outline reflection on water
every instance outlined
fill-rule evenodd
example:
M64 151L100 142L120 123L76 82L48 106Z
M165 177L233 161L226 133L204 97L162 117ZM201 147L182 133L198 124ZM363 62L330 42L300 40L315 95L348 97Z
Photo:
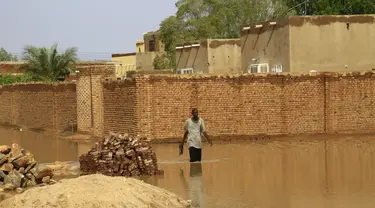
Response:
M203 152L203 161L200 167L189 166L187 153L182 157L178 156L176 145L159 145L155 146L158 157L161 161L160 167L165 170L164 176L146 178L145 181L171 191L204 207L280 207L284 208L295 207L325 207L329 208L364 207L375 207L375 136L359 136L353 137L345 136L327 139L321 135L313 140L309 138L292 138L269 142L254 142L231 144L218 144L211 147L205 146ZM185 174L185 170L190 170L190 174Z
M283 138L275 141L240 142L227 144L216 144L211 147L205 145L202 153L203 163L188 163L188 154L178 155L178 144L153 145L158 157L160 168L164 170L164 175L160 176L141 178L146 182L166 189L186 199L191 200L196 207L225 207L306 208L324 207L328 208L375 207L375 136L369 135L359 136L324 136ZM14 141L34 153L36 159L42 162L67 161L77 161L79 156L91 148L92 143L62 140L58 140L31 132L18 132L0 128L0 144L10 144Z
M23 148L29 150L40 163L48 163L58 161L77 161L79 156L80 155L88 151L92 146L92 142L79 141L81 142L58 139L55 139L58 137L51 135L47 135L35 132L27 131L21 131L6 127L0 125L0 145L10 145L13 143L17 143Z
M190 170L188 183L185 179L184 172L183 168L182 170L181 168L181 176L180 178L185 188L185 190L188 190L189 194L189 198L191 202L192 207L199 207L203 206L203 201L202 201L203 194L203 190L202 169L202 164L198 162L199 163L190 163Z

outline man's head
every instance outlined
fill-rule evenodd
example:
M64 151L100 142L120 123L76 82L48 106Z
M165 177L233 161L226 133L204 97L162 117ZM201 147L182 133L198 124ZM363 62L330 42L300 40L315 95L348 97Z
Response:
M197 108L193 108L192 111L192 117L194 120L198 120L199 118L198 113L198 109Z

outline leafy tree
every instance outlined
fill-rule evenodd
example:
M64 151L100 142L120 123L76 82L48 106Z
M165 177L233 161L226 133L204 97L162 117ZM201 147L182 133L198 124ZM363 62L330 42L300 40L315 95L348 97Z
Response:
M160 55L158 55L156 56L153 62L153 65L154 69L158 70L159 69L171 69L169 68L173 65L170 62L170 61L167 56L163 54L163 55L158 56Z
M77 48L74 47L66 49L64 53L58 53L57 48L57 44L55 44L49 48L43 47L38 48L38 47L28 45L24 47L24 59L27 63L25 67L27 73L31 74L39 79L47 81L55 81L60 80L65 78L65 76L72 72L72 65L76 62L77 58Z
M18 60L16 56L11 54L11 53L6 51L4 48L0 48L0 61L16 61Z
M341 1L333 0L286 0L286 4L290 7L294 9L299 15L341 15L364 14L371 14L375 13L375 0L339 0Z
M171 66L168 68L175 67L175 48L177 43L212 38L210 39L221 38L236 38L240 37L241 26L255 22L275 18L287 9L284 0L204 0L180 0L175 4L178 10L176 14L165 19L160 25L159 31L161 39L164 44L167 55L166 57L170 60Z

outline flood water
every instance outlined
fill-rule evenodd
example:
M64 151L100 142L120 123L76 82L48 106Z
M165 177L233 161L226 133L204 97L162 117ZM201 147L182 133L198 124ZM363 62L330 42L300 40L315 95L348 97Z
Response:
M219 143L212 146L205 146L202 153L203 163L189 164L187 146L183 155L179 157L177 144L154 144L160 168L164 170L164 175L160 176L141 178L146 182L168 190L190 201L198 207L230 207L291 208L299 207L308 208L325 207L330 208L375 207L375 135L347 135L343 136L304 136L285 138L269 141ZM87 152L91 147L91 142L82 142L63 140L58 140L33 132L22 132L0 127L0 144L10 144L15 142L32 152L37 160L43 163L58 161L77 161L80 154Z

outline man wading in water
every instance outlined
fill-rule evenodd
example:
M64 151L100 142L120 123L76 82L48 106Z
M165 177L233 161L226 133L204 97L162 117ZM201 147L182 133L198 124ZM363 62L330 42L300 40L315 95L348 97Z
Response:
M198 113L198 111L195 107L192 111L192 118L186 120L184 127L184 134L183 139L179 146L180 148L180 155L183 154L183 146L185 142L186 138L187 138L188 147L189 147L190 162L194 162L201 161L201 158L202 140L201 136L202 132L203 134L207 139L211 146L212 146L212 141L210 140L205 128L204 122L202 118L199 118Z

